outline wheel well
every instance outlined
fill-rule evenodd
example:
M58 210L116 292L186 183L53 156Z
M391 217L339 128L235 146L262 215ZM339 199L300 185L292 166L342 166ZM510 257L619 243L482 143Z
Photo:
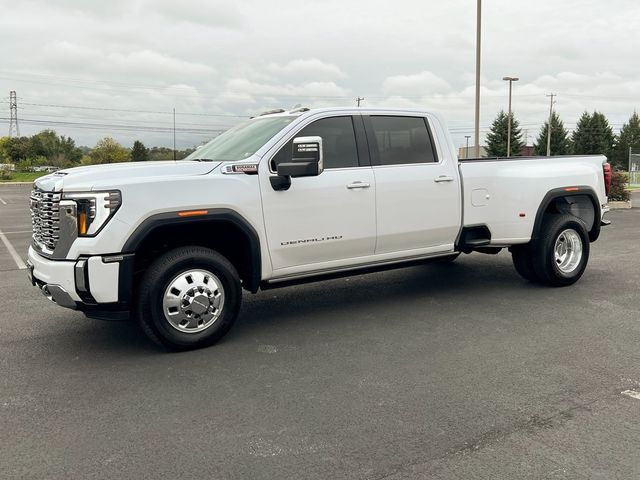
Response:
M154 260L164 253L172 249L183 246L202 246L216 251L229 260L235 267L240 277L243 287L255 293L258 289L260 280L260 260L259 245L255 245L257 238L251 238L250 234L236 222L226 219L215 220L169 223L154 225L143 238L136 242L134 274L137 277L143 273Z
M600 231L600 210L591 194L558 194L547 197L543 203L536 219L533 238L539 237L543 218L549 214L570 214L580 219L584 222L589 233L590 241L594 241L598 238Z

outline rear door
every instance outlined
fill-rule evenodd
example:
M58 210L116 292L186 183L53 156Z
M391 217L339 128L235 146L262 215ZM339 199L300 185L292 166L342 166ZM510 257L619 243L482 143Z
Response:
M399 257L411 255L419 250L436 253L452 250L459 230L461 218L459 177L457 173L456 159L450 157L448 148L440 147L433 135L433 126L429 118L417 115L413 116L384 114L364 116L372 163L376 183L377 235L376 255L397 252Z

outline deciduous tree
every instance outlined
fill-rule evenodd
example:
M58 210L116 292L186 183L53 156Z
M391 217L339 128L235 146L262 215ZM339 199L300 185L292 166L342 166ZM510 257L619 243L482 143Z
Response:
M113 163L126 162L130 160L130 154L129 150L123 147L112 138L110 137L106 137L100 140L99 140L90 155L92 163L96 164Z

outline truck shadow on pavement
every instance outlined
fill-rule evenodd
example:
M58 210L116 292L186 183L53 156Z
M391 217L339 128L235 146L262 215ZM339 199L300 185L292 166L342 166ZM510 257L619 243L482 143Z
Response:
M463 258L452 264L429 264L384 272L361 275L259 292L255 295L246 294L238 320L233 328L214 350L223 345L231 347L246 343L247 338L280 334L283 328L290 332L305 331L332 326L345 326L366 323L371 316L398 314L405 319L424 314L424 309L435 307L442 317L446 312L463 310L479 299L500 299L509 303L508 297L524 298L557 295L558 290L529 283L517 275L510 262L502 256L478 259ZM112 354L131 353L135 356L165 352L145 337L135 321L125 322L100 321L78 318L75 325L70 323L62 327L65 332L49 332L46 341L63 348L97 351L108 351Z
M437 303L441 308L454 307L460 308L461 304L467 304L472 297L490 298L497 295L502 296L509 291L520 293L524 290L531 292L550 291L548 287L532 284L519 277L508 260L493 257L480 265L476 262L462 259L452 264L428 264L384 272L356 276L261 292L254 296L246 295L240 316L235 326L223 341L235 341L246 335L253 335L276 324L280 327L287 325L293 328L303 323L310 329L313 323L321 324L350 322L385 310L396 311L405 316L412 314L412 308L420 308L420 304Z

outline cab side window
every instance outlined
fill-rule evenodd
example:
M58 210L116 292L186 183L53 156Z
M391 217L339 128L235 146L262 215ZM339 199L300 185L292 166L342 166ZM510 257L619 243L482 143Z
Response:
M421 117L387 116L371 116L370 118L378 154L377 165L392 165L437 162L430 133L425 118Z
M304 128L295 135L295 137L312 136L320 136L323 140L324 169L356 167L359 166L358 154L353 123L351 116L343 116L322 119L314 122ZM272 163L271 168L275 171L277 164L284 161L290 161L292 154L292 146L293 140L291 140L281 148L272 159Z

